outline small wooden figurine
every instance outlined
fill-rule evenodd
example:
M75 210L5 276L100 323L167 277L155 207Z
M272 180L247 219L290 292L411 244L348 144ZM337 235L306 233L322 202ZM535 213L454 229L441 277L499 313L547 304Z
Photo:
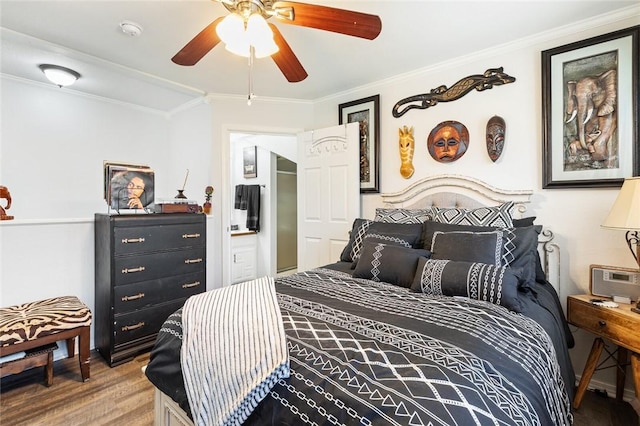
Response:
M4 199L7 200L7 204L4 208L0 206L0 220L10 220L14 219L14 216L7 215L5 209L9 209L11 206L12 201L10 193L7 187L3 186L0 186L0 199Z

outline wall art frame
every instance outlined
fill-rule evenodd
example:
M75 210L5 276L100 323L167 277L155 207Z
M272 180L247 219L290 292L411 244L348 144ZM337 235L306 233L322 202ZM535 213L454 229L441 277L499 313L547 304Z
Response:
M368 97L345 103L339 104L339 124L345 124L353 122L360 122L360 193L379 193L380 170L379 172L380 130L379 109L380 95L375 95Z
M243 148L243 178L257 178L257 146L250 146Z
M543 125L542 162L543 188L621 187L624 178L640 174L640 149L637 142L640 132L638 105L640 94L638 84L638 70L640 26L635 26L542 51L542 113Z

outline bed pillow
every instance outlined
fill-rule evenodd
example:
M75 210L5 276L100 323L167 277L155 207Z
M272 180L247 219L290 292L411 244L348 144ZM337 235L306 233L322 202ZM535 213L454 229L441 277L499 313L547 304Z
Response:
M489 302L503 306L512 311L521 312L521 305L518 296L519 270L507 267L501 267L480 263L420 258L411 288L414 291L437 296L460 296Z
M351 255L353 248L357 241L360 245L369 226L373 221L366 219L358 218L353 221L352 229L350 232L350 236L349 240L347 244L343 250L340 256L341 261L349 262L353 262Z
M503 258L502 265L523 269L522 273L521 288L533 287L540 274L545 275L541 267L537 268L540 261L537 249L538 243L538 236L542 229L542 225L537 225L504 229L502 228L447 224L428 221L423 224L423 233L424 249L432 251L431 243L434 232L458 232L462 231L479 232L501 229L505 232Z
M449 208L431 207L434 213L433 220L437 222L443 223L467 225L480 226L489 226L507 228L513 227L512 211L515 204L511 201L494 207L481 207L473 209L457 208Z
M516 219L512 219L513 225L515 227L522 227L533 226L536 218L535 216L531 216L533 217L528 217Z
M401 224L393 223L372 222L368 226L361 238L354 239L351 252L351 258L354 263L353 267L355 268L355 262L357 262L363 245L365 240L393 245L399 245L408 248L420 248L421 244L420 239L422 235L422 224Z
M490 264L497 266L503 266L503 252L505 232L501 230L491 230L493 231L477 232L464 231L444 232L437 231L433 234L431 248L431 259L445 259L457 261L476 262Z
M431 209L414 209L392 208L376 208L376 212L374 221L388 223L422 223L433 218L433 213Z
M378 282L385 282L407 288L411 287L419 260L421 258L426 258L431 254L427 251L422 249L413 249L376 242L370 242L366 241L363 246L360 257L354 270L353 277L369 279Z

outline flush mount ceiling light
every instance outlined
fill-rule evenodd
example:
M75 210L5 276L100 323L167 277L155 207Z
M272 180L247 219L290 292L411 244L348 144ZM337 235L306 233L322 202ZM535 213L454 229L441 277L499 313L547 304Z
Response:
M56 65L46 64L40 64L39 67L49 81L59 86L59 87L68 86L72 84L82 76L77 72L68 68Z
M139 24L134 22L125 20L126 21L121 22L119 25L123 33L130 36L135 37L137 37L141 35L143 31L143 27Z

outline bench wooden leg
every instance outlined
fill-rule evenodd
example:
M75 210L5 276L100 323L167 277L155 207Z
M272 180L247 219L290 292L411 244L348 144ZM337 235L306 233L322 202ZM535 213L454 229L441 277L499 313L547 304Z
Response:
M79 352L79 360L82 379L85 382L90 379L90 326L83 326L80 331L78 340Z
M73 358L75 355L75 337L71 337L71 338L66 339L66 345L68 356L68 358Z
M49 387L53 384L53 361L54 363L53 355L53 351L47 353L47 362L44 369L44 378L45 384L48 388Z

